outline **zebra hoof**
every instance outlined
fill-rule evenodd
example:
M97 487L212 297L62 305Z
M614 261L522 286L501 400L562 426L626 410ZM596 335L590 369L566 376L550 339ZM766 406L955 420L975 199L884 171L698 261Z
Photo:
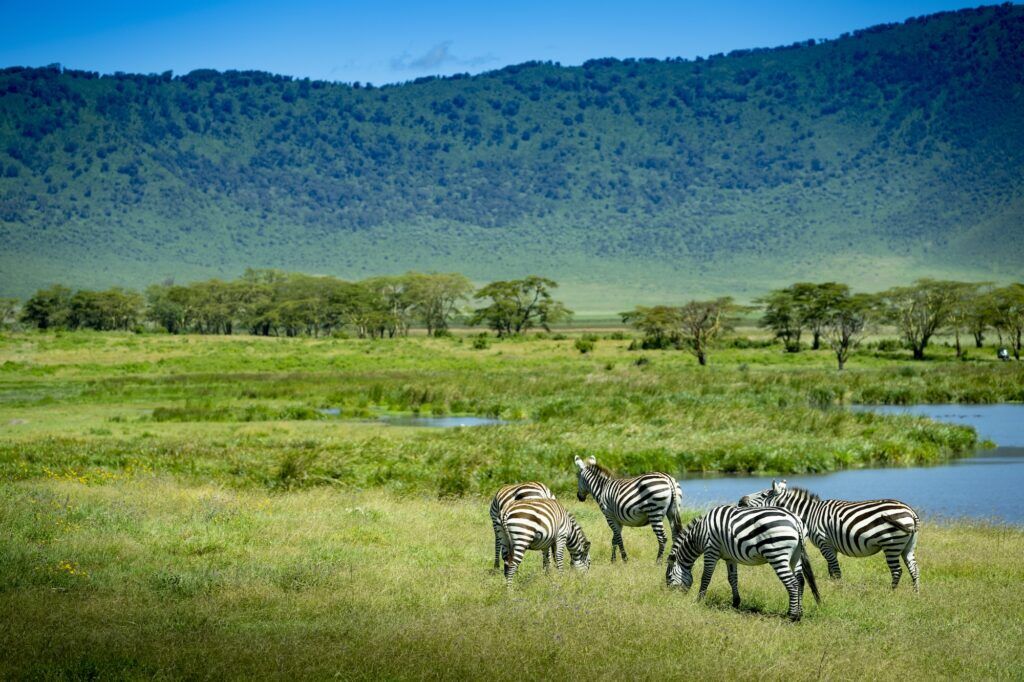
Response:
M741 603L740 599L734 599L732 602L732 606L735 610L739 608Z

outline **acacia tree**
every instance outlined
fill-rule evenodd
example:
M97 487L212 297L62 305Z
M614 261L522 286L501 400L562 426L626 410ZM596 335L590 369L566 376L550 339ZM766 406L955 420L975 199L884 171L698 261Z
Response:
M880 312L883 319L895 325L912 350L914 360L924 360L924 352L932 336L948 322L959 284L955 282L927 279L918 279L912 286L893 288L879 294Z
M16 319L19 302L18 299L12 298L0 298L0 328L5 328L8 322Z
M40 289L27 301L21 312L21 321L35 325L40 330L64 327L68 321L72 293L71 289L61 285L54 285L46 289Z
M573 314L562 303L553 299L550 290L559 286L552 280L537 276L531 276L524 279L492 282L475 293L474 298L480 300L490 299L491 304L474 310L470 325L485 323L497 332L498 336L519 334L539 325L546 330L550 330L550 324L566 319Z
M1024 334L1024 284L1015 283L1008 286L996 289L991 294L992 303L993 323L1002 338L1008 340L1016 360L1020 360L1021 347Z
M962 334L974 333L976 345L980 348L979 340L983 341L983 335L985 324L985 316L980 294L982 284L978 283L958 282L949 282L952 295L948 318L948 325L954 334L956 354L957 359L963 356L963 350L961 340Z
M843 370L851 350L857 347L863 338L874 303L874 297L866 294L857 294L851 295L847 292L843 297L834 299L831 303L821 328L822 335L835 353L839 370Z
M680 317L680 311L678 307L660 305L650 307L638 306L631 311L620 313L623 322L632 326L644 334L643 347L647 349L662 349L672 346L678 347L680 343L679 327L681 322Z
M755 299L755 303L764 307L764 313L759 321L759 325L770 329L775 333L775 337L783 340L786 350L790 352L798 352L800 348L800 340L803 328L803 315L799 304L791 288L772 291L764 297Z
M810 330L812 334L812 350L820 350L820 343L825 324L838 305L846 300L849 296L849 287L844 284L833 282L823 283L796 283L790 287L796 307L797 315L802 326Z
M469 279L460 273L411 273L407 274L409 295L413 302L414 310L426 327L428 335L439 335L446 332L450 321L458 312L460 303L466 300L473 290L473 286Z
M727 316L736 309L731 296L704 301L691 301L678 309L681 344L691 352L702 366L707 365L707 351L712 341L722 332L728 328Z

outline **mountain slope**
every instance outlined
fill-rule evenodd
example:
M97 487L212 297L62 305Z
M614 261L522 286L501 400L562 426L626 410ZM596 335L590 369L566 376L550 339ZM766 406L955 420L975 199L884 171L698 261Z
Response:
M380 88L297 80L262 73L201 71L182 76L105 76L68 70L10 68L0 74L0 291L22 295L51 280L94 286L236 274L246 266L268 266L353 277L412 268L462 271L479 280L539 271L563 282L571 303L588 310L614 310L622 304L717 292L745 295L802 277L834 278L873 288L922 274L994 278L1019 276L1024 256L1024 7L1006 5L932 16L864 30L829 42L718 55L705 60L596 60L574 68L534 62L471 77L435 78Z

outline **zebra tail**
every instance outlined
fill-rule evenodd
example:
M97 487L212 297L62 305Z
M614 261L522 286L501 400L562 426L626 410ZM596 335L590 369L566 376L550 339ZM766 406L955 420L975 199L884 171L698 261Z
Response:
M915 514L911 519L907 519L904 512L897 512L893 511L884 515L885 519L893 525L907 533L915 533L918 529L919 521Z
M803 541L801 541L800 546L802 570L807 584L810 588L817 605L821 603L820 593L817 586L809 556L806 551Z
M513 547L510 534L507 529L504 518L500 519L500 524L502 547L502 559L505 564L507 564L511 558L512 548Z
M681 519L681 496L682 494L677 481L673 480L673 486L671 499L667 514L672 531L673 541L680 535L683 529L683 525Z

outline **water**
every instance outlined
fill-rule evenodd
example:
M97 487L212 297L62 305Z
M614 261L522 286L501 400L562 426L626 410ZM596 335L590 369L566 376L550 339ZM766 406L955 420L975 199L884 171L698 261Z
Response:
M979 451L976 456L954 460L942 465L925 467L858 469L827 474L786 477L790 484L805 487L826 498L854 499L895 498L910 504L923 516L933 518L965 517L1024 524L1024 404L976 405L860 406L856 408L890 414L917 414L941 421L974 426L980 438L994 441L998 447ZM683 479L680 483L686 506L708 507L725 503L734 503L745 494L770 487L772 478L732 476L728 477Z
M509 423L506 419L472 416L426 416L404 415L380 415L377 419L385 424L397 426L447 428L484 426L489 425L497 425ZM341 408L321 408L316 411L325 416L337 417L341 416Z
M466 427L471 427L506 424L507 420L495 418L471 416L435 416L381 415L380 420L390 425L401 426L445 428Z

